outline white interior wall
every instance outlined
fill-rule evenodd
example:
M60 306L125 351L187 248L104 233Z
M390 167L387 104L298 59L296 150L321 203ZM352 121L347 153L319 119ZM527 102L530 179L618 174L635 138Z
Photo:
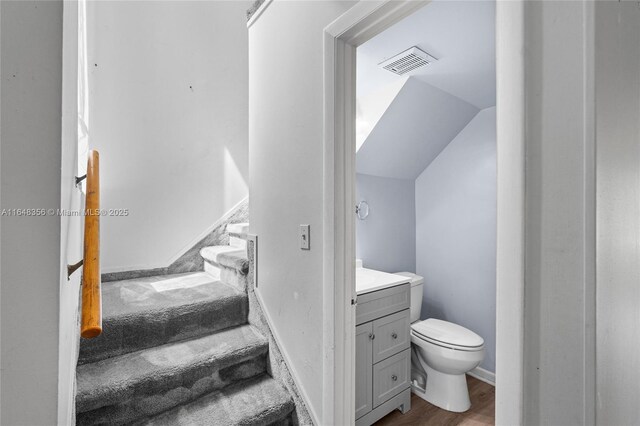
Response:
M0 126L2 130L0 154L1 209L50 208L61 208L61 142L62 31L63 1L34 1L0 2L1 110ZM1 243L0 344L0 423L4 425L56 425L58 406L59 327L61 260L61 222L58 216L20 217L3 215L0 221Z
M640 416L637 391L640 381L640 154L640 9L635 2L597 2L595 8L595 57L597 176L597 378L598 403L596 423L603 425L628 425L637 423Z
M469 123L446 147L415 181L416 232L415 236L417 273L425 278L422 308L422 318L436 318L459 324L479 334L485 341L485 357L480 367L495 373L496 294L496 108L492 107L480 111Z
M246 15L250 2L183 1L136 1L132 2L89 2L87 14L89 71L90 147L99 150L101 159L101 193L103 209L130 209L127 217L103 217L102 222L102 272L164 267L196 242L214 223L247 195L248 167L247 117L248 113L248 65Z
M250 232L259 235L259 272L257 293L261 299L265 313L270 319L272 328L312 415L318 424L325 424L321 416L323 402L322 389L323 373L323 249L322 245L323 197L323 29L351 6L353 2L331 1L311 1L299 2L273 1L249 28L249 95L250 193ZM311 251L300 250L299 224L309 224L311 228Z

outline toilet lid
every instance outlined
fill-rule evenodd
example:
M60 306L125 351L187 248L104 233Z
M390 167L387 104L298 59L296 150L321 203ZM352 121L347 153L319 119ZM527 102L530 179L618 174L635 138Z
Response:
M440 342L446 345L452 345L461 347L474 348L482 346L485 342L479 335L459 325L445 321L431 318L414 324L411 327L414 332L428 339Z

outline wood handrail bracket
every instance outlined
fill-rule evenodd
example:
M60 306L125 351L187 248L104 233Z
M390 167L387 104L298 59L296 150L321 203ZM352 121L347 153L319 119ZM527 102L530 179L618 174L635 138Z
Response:
M84 234L84 245L82 286L81 337L86 338L93 338L99 336L102 331L101 277L100 270L100 194L99 171L99 153L92 149L89 153L86 178L86 192Z

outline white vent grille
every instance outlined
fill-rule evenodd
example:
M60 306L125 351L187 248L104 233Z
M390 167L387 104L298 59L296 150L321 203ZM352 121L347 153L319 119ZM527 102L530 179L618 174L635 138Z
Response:
M414 46L414 47L408 49L395 56L380 63L379 66L398 75L403 75L425 66L436 59L420 49Z

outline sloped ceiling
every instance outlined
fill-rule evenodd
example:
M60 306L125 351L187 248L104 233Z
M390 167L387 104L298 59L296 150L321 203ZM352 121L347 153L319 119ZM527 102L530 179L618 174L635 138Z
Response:
M360 97L387 85L401 77L379 67L378 63L416 45L439 60L415 71L411 75L420 80L447 92L481 109L494 106L496 89L495 74L495 1L440 1L436 0L428 4L357 48L357 92Z
M357 99L356 110L356 152L358 152L364 142L402 88L407 80L406 76L397 80L387 85L372 93Z
M460 131L464 128L479 111L477 107L437 88L411 77L402 87L368 136L357 154L357 172L377 176L404 179L416 179L422 172Z
M357 51L357 94L358 100L357 143L357 172L370 175L414 180L480 110L495 105L495 1L445 1L435 0L360 46ZM427 66L417 69L408 76L398 76L381 68L378 63L416 45L438 59Z

